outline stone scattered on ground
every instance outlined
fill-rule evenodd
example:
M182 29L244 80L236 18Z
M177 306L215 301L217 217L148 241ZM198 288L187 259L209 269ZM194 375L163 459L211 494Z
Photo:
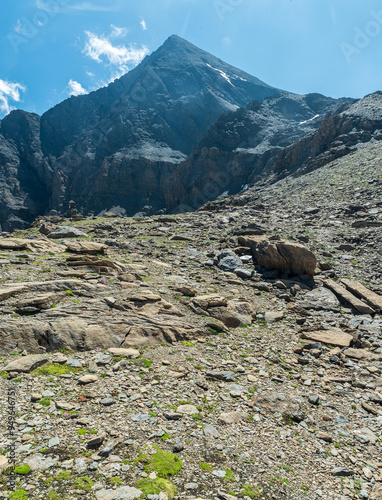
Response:
M368 213L378 202L351 212L352 202L344 200L342 209L304 207L287 198L274 207L264 202L227 208L223 208L173 216L142 218L93 218L76 221L43 219L30 229L0 239L0 353L1 397L0 444L0 498L7 498L9 439L6 434L8 387L16 388L15 425L16 465L31 467L29 474L17 474L17 489L26 491L25 498L66 500L146 498L150 500L197 500L236 499L344 500L381 497L382 471L382 323L379 306L382 295L379 262L375 252L376 227L353 227L353 222L379 216ZM53 226L66 226L88 236L62 237L64 244L43 237L38 230L42 223L49 232ZM255 221L263 227L261 238L251 233Z

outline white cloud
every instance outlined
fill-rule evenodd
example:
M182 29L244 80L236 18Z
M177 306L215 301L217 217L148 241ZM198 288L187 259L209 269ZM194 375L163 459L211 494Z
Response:
M4 80L0 79L0 112L6 115L15 108L11 106L10 101L20 102L21 98L20 93L26 91L26 87L21 84L9 82Z
M143 30L147 30L147 26L145 21L143 18L140 24L141 25Z
M82 86L79 82L76 81L71 79L68 84L69 94L70 95L76 96L83 95L88 93Z
M110 65L116 66L121 70L128 71L128 65L132 65L137 66L142 60L149 52L148 48L145 46L138 47L121 45L116 46L111 43L108 37L104 36L98 36L93 33L86 31L88 39L83 50L83 53L98 63L106 62Z
M232 46L232 39L231 41L230 37L224 37L222 40L222 44L223 48L228 49L230 49Z
M122 28L111 25L112 31L110 37L115 38L122 38L126 36L128 32L128 29L126 28Z
M96 5L88 1L86 1L74 4L68 4L69 0L60 0L59 2L55 1L47 0L35 0L35 5L38 9L43 10L47 12L57 13L62 12L68 12L68 9L80 11L101 12L114 12L120 9L117 5Z

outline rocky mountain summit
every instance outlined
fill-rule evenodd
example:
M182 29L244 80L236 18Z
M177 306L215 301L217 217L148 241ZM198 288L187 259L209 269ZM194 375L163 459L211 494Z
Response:
M53 209L64 214L68 203L72 198L83 213L98 212L120 206L120 212L132 215L148 204L157 210L165 208L163 184L179 162L187 157L209 127L223 113L245 106L254 99L262 99L279 91L250 75L229 65L177 36L172 36L156 51L145 59L139 66L108 86L84 96L72 97L45 113L42 117L21 111L14 111L0 122L0 200L0 225L6 231L26 227L35 217Z
M352 153L297 178L288 177L260 191L250 188L243 193L212 202L193 213L135 218L111 216L69 219L56 216L39 218L30 229L1 235L0 340L1 410L0 431L0 497L7 498L10 485L9 440L5 430L7 387L16 389L15 423L17 492L13 498L64 499L233 500L237 499L380 500L382 496L382 300L380 248L381 203L381 142L370 142Z

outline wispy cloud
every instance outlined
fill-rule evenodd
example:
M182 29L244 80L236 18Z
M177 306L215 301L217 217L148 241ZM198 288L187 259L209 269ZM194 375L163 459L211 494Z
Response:
M15 108L10 104L10 101L21 102L21 93L26 91L26 87L19 83L14 83L10 82L0 79L0 113L7 114Z
M80 83L76 81L71 79L68 84L68 87L69 95L76 96L83 95L88 93L86 89L84 89Z
M112 31L110 37L113 38L122 38L126 36L128 32L128 29L124 27L119 27L112 25L111 24Z
M68 10L72 10L90 12L115 12L121 9L116 5L97 5L92 3L88 1L73 3L71 3L67 0L61 0L57 1L53 0L35 0L35 5L38 9L43 10L47 12L52 12L56 13L61 12L68 12Z
M147 30L147 26L145 21L143 18L140 24L143 30Z
M77 4L71 5L66 5L71 9L82 11L103 12L110 12L118 10L116 6L112 6L112 5L108 6L104 6L92 4L91 2L82 2Z
M142 60L149 52L148 48L146 46L136 47L132 45L127 46L123 45L113 45L110 40L112 35L107 36L103 35L99 36L91 32L85 31L88 39L83 50L83 53L98 63L102 63L103 62L111 66L115 66L113 72L117 71L120 76L128 71L131 66L135 66L141 62Z

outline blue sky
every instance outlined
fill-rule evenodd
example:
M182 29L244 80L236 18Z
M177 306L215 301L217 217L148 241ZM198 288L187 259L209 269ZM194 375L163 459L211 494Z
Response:
M378 0L255 0L88 0L17 0L3 2L0 23L0 118L16 107L40 114L72 94L77 95L101 87L134 67L147 54L156 49L173 33L181 36L198 46L276 87L298 93L318 92L335 97L361 97L382 88L382 4Z

